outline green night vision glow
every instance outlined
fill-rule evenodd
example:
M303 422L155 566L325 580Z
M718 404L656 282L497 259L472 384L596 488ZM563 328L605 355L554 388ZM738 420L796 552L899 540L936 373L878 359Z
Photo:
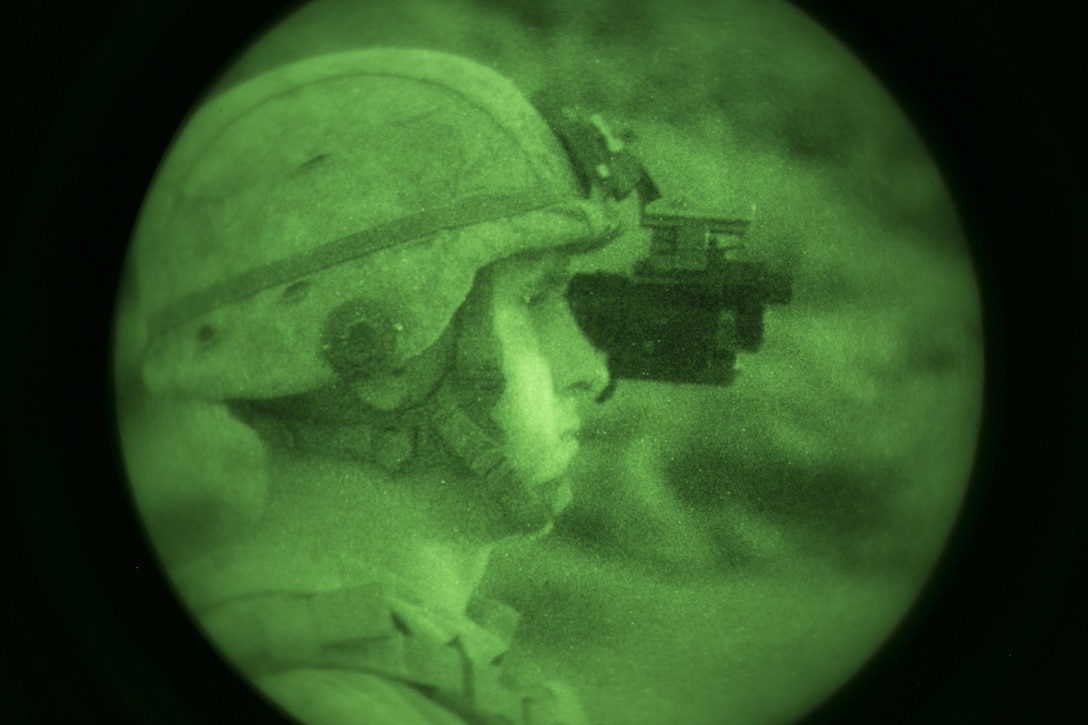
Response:
M974 455L982 385L981 312L972 262L940 173L900 108L849 51L787 3L479 0L313 1L266 31L218 79L167 150L134 232L117 316L116 385L126 466L144 526L179 597L214 647L271 705L306 723L657 723L780 722L800 719L846 683L880 648L923 590L960 510Z

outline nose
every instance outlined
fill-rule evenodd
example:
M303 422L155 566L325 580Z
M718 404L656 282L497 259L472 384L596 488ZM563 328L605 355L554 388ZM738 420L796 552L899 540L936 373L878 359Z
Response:
M584 335L564 302L562 314L555 321L555 328L549 337L553 343L548 352L556 393L562 396L575 396L581 398L596 399L609 384L609 374L605 354L591 344Z

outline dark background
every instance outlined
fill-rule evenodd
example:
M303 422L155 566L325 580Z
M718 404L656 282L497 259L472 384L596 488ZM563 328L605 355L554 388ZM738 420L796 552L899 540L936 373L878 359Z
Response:
M158 574L119 489L100 485L117 474L104 344L123 246L148 178L185 107L237 47L269 19L269 5L236 4L226 11L207 2L64 4L9 15L7 121L10 218L15 233L5 247L5 402L14 540L8 550L13 701L25 720L83 719L183 722L247 719L255 701L224 678L224 666L203 646ZM1008 722L1058 720L1076 705L1077 664L1084 642L1078 586L1084 563L1082 463L1074 458L1084 388L1078 376L1083 224L1084 107L1077 85L1085 65L1080 39L1085 23L1054 3L924 2L908 3L800 3L865 59L909 111L940 162L959 206L980 275L986 313L987 379L981 454L975 476L993 483L974 490L957 543L942 563L934 593L871 670L815 717L840 722Z

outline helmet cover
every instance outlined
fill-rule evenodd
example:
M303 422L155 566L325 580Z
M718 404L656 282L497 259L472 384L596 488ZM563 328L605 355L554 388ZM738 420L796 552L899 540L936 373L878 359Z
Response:
M145 201L133 240L132 255L144 332L143 377L150 390L214 400L275 398L311 390L337 379L336 363L322 354L323 332L333 312L364 317L383 365L392 370L435 343L471 289L477 269L519 252L611 238L619 230L614 208L585 199L560 143L530 102L503 76L465 58L430 51L379 49L345 52L309 58L270 71L209 100L195 111L167 154Z

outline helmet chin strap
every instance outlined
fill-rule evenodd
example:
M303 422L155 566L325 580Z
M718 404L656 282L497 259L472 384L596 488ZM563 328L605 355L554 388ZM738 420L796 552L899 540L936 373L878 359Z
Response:
M449 385L443 383L436 392L433 410L429 418L429 424L454 455L466 464L470 471L490 484L499 486L514 485L517 474L503 450L504 446L471 417L458 400L456 395Z
M237 412L273 414L248 416L251 425L265 424L264 438L297 451L371 463L392 475L450 476L471 478L485 497L506 509L517 532L538 531L550 521L553 508L545 502L531 502L532 492L507 455L504 432L490 417L507 384L486 319L469 322L465 308L452 321L437 343L424 353L415 371L416 393L406 406L383 410L368 404L349 378L316 392L277 401L243 401Z
M438 471L456 461L474 476L497 486L516 485L516 474L504 451L500 432L488 432L461 402L452 373L447 373L427 397L409 408L386 411L373 409L359 410L360 403L350 400L350 394L341 387L331 388L316 394L269 401L233 401L229 407L235 415L252 427L274 448L369 462L392 474Z
M533 500L531 491L506 454L501 432L492 424L479 422L478 416L487 414L501 390L501 382L492 395L467 392L480 390L484 381L473 379L467 384L451 371L442 381L422 405L411 410L402 411L396 424L379 431L371 440L369 458L391 473L415 473L440 476L452 466L473 479L473 485L490 505L498 506L505 521L503 535L522 535L539 533L550 528L555 511L549 501ZM390 442L398 438L408 444ZM400 452L394 456L388 455L393 449ZM383 443L383 434L390 438Z

